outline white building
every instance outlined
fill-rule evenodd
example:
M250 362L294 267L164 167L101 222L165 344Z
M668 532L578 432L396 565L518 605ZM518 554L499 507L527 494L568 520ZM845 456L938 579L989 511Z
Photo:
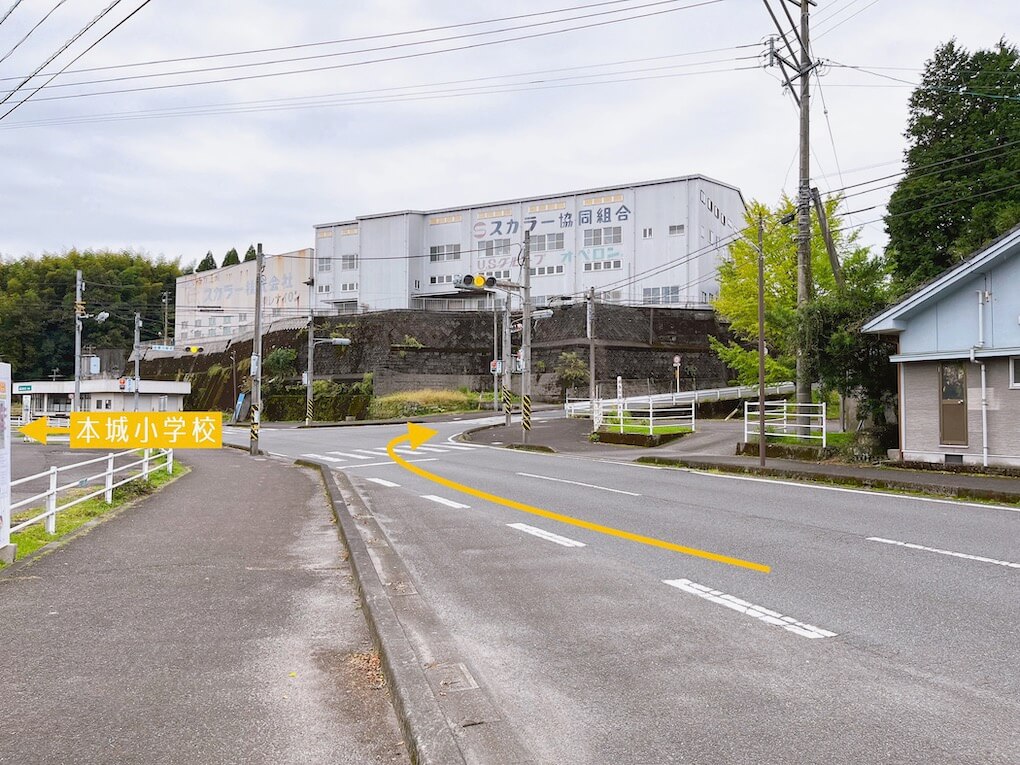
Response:
M306 317L311 300L318 315L399 309L472 310L491 308L493 298L456 290L459 277L480 272L515 281L522 279L520 258L525 232L531 231L532 295L537 306L559 295L580 295L593 286L601 300L621 304L706 308L718 293L717 268L736 232L743 228L745 204L738 188L696 174L678 178L428 211L408 211L362 216L346 221L316 225L314 249L265 257L264 327L275 320ZM177 280L175 344L225 345L230 338L252 334L254 311L254 261L181 277Z
M16 399L20 396L23 422L43 416L66 416L70 413L74 390L74 381L27 381L12 383L12 396ZM108 378L85 379L80 382L81 411L134 411L133 378L123 377L118 379ZM187 381L163 381L142 379L139 386L138 411L184 411L184 398L191 392L191 383Z
M415 308L450 310L485 308L489 299L456 290L457 276L479 272L517 281L521 278L520 254L526 230L531 232L532 292L537 306L557 295L578 295L593 286L602 300L627 304L704 307L718 294L717 267L727 251L724 243L743 227L745 204L738 188L698 175L679 178L444 209L361 216L356 219L316 226L316 309L331 307L338 313Z

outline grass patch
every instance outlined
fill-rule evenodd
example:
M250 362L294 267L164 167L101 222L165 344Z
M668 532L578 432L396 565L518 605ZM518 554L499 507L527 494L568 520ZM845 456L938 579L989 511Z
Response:
M798 446L809 446L822 447L822 442L820 438L801 439L795 436L775 436L769 433L767 439L769 444L789 445ZM831 432L826 434L826 445L830 447L838 447L850 445L852 443L854 434L849 432ZM752 436L755 443L757 440L757 436Z
M464 390L442 390L424 389L420 390L399 392L376 398L371 403L369 413L370 419L387 419L472 410L478 410L481 398L478 393ZM491 404L491 395L488 400Z
M101 495L82 502L64 511L58 511L56 518L56 533L51 535L46 532L45 523L41 521L21 531L11 535L11 542L17 545L17 557L22 558L82 526L86 523L112 511L135 499L148 495L191 470L175 458L172 474L168 474L162 467L150 473L148 481L135 480L113 490L113 504L108 506ZM96 491L98 485L66 492L58 497L58 503L63 503ZM11 523L15 524L39 514L44 506L24 510L13 516ZM124 478L123 473L117 480Z
M672 424L657 424L650 426L650 420L646 418L636 418L624 413L621 431L621 420L619 416L605 417L598 432L611 432L628 434L651 435L684 434L695 432L691 426Z

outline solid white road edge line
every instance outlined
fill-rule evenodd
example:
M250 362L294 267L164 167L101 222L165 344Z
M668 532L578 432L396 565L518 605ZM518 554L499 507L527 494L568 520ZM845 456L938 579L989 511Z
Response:
M566 547L586 547L585 543L555 534L527 524L521 523L509 523L507 526L557 544Z
M533 478L568 484L601 490L640 498L641 494L623 490L564 479L521 472L517 472L518 476Z
M1020 569L1020 563L1016 563L942 549L923 546L918 544L876 537L869 537L866 541L870 541L893 545L955 557L998 565L1010 568Z
M1020 508L999 505L978 503L909 495L897 493L893 490L883 490L879 489L867 490L832 486L818 483L789 481L777 479L709 472L699 468L674 468L682 471L714 478L748 481L821 490L874 496L878 495L891 498L978 508L998 510L1004 510L1020 513Z
M448 506L457 509L470 509L469 506L435 495L420 495L422 498Z
M739 612L768 624L774 625L810 639L835 637L836 633L797 621L792 618L766 608L745 601L686 579L662 580L668 585Z
M390 488L399 487L399 484L384 479L371 477L366 479L368 480L382 486Z

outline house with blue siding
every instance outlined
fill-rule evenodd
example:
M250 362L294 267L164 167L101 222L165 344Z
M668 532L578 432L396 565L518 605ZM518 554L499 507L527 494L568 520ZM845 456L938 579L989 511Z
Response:
M890 358L898 367L900 447L903 459L951 464L1001 465L1020 466L1020 225L866 323L862 331L897 337L899 351Z

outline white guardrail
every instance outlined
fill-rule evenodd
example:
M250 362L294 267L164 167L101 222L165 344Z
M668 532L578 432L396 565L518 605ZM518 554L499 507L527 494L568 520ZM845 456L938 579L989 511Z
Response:
M603 401L597 400L592 430L599 432L611 432L649 435L696 431L696 404L692 401L674 403L666 402L659 403L652 401L624 403L621 407L616 400Z
M824 403L799 404L780 401L765 401L765 434L766 440L773 437L793 438L807 442L820 441L823 448L827 445L826 422L826 407ZM760 409L757 401L746 401L744 405L744 443L757 442L760 431Z
M603 401L615 405L620 400L625 407L632 405L647 406L674 405L691 402L695 403L746 399L758 396L758 385L695 390L681 392L628 397L621 399L603 399ZM587 399L567 400L564 406L565 415L569 417L591 416L591 402ZM796 389L794 382L786 382L766 386L766 395L777 396L794 393Z
M173 470L173 449L163 450L144 449L141 459L115 466L118 459L137 455L137 450L112 453L92 459L65 466L53 466L48 471L11 481L11 488L49 477L49 489L12 504L10 509L12 516L20 509L31 507L41 500L45 500L43 512L31 518L12 525L9 532L15 533L33 524L44 521L47 533L54 534L56 530L56 518L58 513L102 494L107 505L113 503L113 489L138 479L147 480L151 473L164 467L168 474ZM60 473L105 462L105 469L101 472L60 485ZM104 485L96 490L77 497L61 505L57 505L58 495L71 489L80 488L97 479L103 479ZM119 480L115 480L119 474L124 474L135 468L140 469Z

